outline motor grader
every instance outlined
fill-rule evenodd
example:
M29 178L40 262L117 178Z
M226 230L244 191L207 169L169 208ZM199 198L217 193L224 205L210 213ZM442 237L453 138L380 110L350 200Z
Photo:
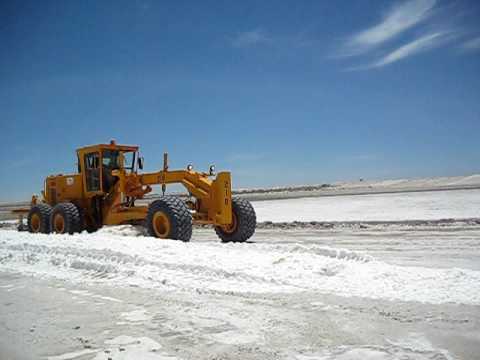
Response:
M164 154L162 171L148 173L139 173L143 168L143 157L139 156L139 146L117 145L113 140L108 144L100 144L77 149L78 165L78 174L63 174L48 176L45 181L41 200L36 196L32 197L30 208L16 211L27 216L27 230L33 233L48 233L71 234L85 230L94 231L105 225L134 224L144 224L149 235L159 238L189 241L192 234L192 224L211 224L223 242L244 242L254 234L256 223L255 211L249 201L239 198L231 198L231 176L229 172L220 172L216 176L212 165L208 172L196 172L190 164L183 170L168 170L168 154ZM165 195L166 185L175 183L182 184L190 194L187 198ZM149 204L137 204L151 191L153 185L161 185L163 195Z

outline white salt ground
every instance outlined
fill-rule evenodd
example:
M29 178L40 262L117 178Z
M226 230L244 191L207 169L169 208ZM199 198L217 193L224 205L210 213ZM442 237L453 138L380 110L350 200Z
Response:
M113 228L91 234L63 235L47 235L13 231L0 231L0 271L18 272L43 277L53 277L74 282L132 285L148 288L200 290L219 292L255 293L315 291L345 296L439 303L480 304L480 271L460 268L434 268L392 265L364 253L314 244L276 243L223 244L218 242L198 242L184 243L170 240L162 241L148 237L124 236L125 228L120 227L118 236Z
M327 197L320 197L258 201L253 203L259 221L287 222L298 221L389 221L412 220L431 220L451 218L469 218L480 217L480 190L458 190L454 191L440 191L382 194L354 195Z

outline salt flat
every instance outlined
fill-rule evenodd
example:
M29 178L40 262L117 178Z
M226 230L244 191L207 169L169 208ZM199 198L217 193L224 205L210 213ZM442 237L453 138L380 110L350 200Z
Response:
M333 221L334 225L322 228L260 228L248 244L221 244L212 229L195 229L191 243L155 239L143 236L141 229L129 226L106 227L93 234L61 235L36 235L10 230L0 230L0 354L2 358L29 359L105 359L109 358L169 359L474 359L480 348L480 220L421 223L408 222L413 219L478 218L479 190L460 190L443 192L349 196L253 202L260 221Z
M254 205L259 221L353 221L388 221L441 219L450 218L471 218L480 217L480 190L437 191L381 194L351 195L328 197L315 197L279 200L255 201Z

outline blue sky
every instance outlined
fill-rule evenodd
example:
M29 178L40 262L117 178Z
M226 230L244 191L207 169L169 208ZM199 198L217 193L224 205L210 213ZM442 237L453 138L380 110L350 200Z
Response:
M357 1L189 1L5 1L0 2L0 158L2 165L0 181L0 200L7 201L28 198L32 192L38 193L47 174L73 172L75 168L75 149L83 145L110 141L141 145L147 170L160 169L163 151L169 150L172 168L182 168L190 162L203 169L213 162L220 169L232 169L235 187L314 183L363 178L386 178L461 175L480 172L480 2L463 0Z

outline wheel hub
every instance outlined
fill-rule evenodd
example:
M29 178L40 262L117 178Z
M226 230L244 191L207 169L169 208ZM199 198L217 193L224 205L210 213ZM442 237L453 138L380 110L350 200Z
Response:
M154 214L153 219L153 228L156 234L159 238L167 238L170 233L170 231L171 227L170 222L166 214L160 211L159 211Z
M60 214L56 214L54 217L54 222L53 220L54 226L54 231L57 233L64 233L65 229L65 222L63 216Z
M228 225L223 226L222 228L225 233L231 234L236 231L238 226L238 222L236 214L233 211L232 213L232 223Z
M35 232L36 233L40 231L40 228L41 220L39 215L35 213L36 214L32 214L31 219L30 221L31 225L32 232Z

